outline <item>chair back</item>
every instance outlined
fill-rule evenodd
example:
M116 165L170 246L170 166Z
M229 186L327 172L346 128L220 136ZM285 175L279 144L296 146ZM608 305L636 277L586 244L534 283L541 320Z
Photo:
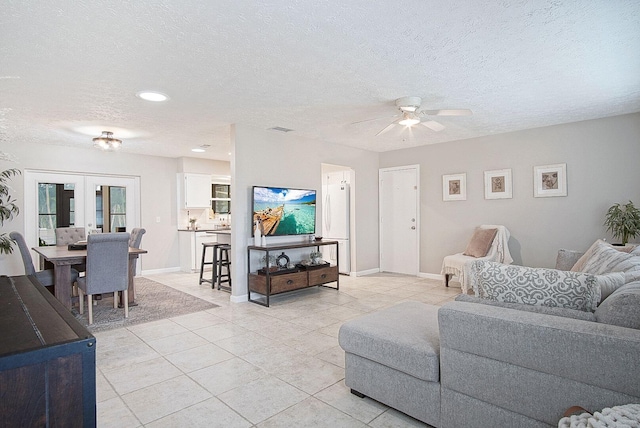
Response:
M124 290L128 287L128 278L129 260L128 253L130 233L104 233L102 234L92 234L87 237L86 293L91 295Z
M36 271L34 267L32 257L29 249L24 238L20 233L14 231L9 234L10 238L16 242L20 251L25 270L25 275L34 275Z
M60 228L55 228L56 246L65 246L84 240L86 236L84 227L64 227Z
M134 228L131 232L129 242L129 247L139 249L140 247L142 237L146 232L147 231L143 228Z

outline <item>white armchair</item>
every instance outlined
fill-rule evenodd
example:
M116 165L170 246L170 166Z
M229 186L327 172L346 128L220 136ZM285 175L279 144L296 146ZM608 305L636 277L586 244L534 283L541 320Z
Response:
M476 257L464 254L464 252L446 256L443 261L441 274L445 277L445 286L449 287L449 280L451 276L458 276L463 293L466 294L469 287L468 275L471 263L476 260L483 260L494 261L507 264L511 264L513 260L510 255L508 247L508 241L510 234L506 227L499 225L481 225L478 229L495 229L497 230L491 246L485 256L480 257Z

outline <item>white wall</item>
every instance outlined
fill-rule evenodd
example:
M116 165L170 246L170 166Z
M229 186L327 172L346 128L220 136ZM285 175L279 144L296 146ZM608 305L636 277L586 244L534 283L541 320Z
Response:
M233 296L238 298L247 294L247 284L246 247L251 235L251 190L253 185L278 186L315 189L321 191L321 163L327 163L348 166L354 170L352 184L355 188L356 208L356 257L354 270L363 271L378 268L377 186L378 154L371 152L314 140L304 139L292 133L287 134L240 125L234 125L231 133L233 149L232 168L232 201L233 225L232 232L234 265L233 272ZM319 216L322 211L319 205L316 230L320 230L321 224Z
M631 201L640 206L640 114L627 115L548 127L383 153L380 157L380 168L421 163L421 272L439 274L443 257L464 250L475 226L482 224L504 224L512 234L509 247L516 263L531 266L554 267L557 250L561 248L584 250L599 237L610 239L602 225L606 211L613 203ZM533 198L533 166L567 163L568 197ZM484 200L484 171L511 168L513 176L513 199ZM467 172L467 201L442 202L442 175Z
M198 165L210 174L219 173L215 168L215 161L207 161L197 160L193 162L163 157L135 155L122 152L103 152L93 148L81 149L43 144L23 144L0 147L1 151L9 153L17 159L17 163L0 161L0 170L11 168L74 172L89 172L93 174L140 176L141 224L147 231L143 239L142 246L150 252L140 257L139 262L143 271L179 269L179 253L176 212L177 203L176 192L176 174L180 163L184 163L185 168ZM12 275L24 274L24 270L17 248L12 255L0 255L0 273ZM10 181L13 188L12 196L18 201L19 208L23 209L24 191L23 177L19 176ZM19 231L24 234L24 217L22 213L15 219L5 223L0 232ZM161 222L155 222L159 216ZM192 172L204 172L200 170Z

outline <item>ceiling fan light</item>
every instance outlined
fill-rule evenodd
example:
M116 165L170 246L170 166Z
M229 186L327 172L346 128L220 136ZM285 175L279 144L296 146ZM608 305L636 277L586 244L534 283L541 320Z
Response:
M397 123L404 126L411 126L420 123L420 120L414 113L410 112L406 112L402 114L404 118Z

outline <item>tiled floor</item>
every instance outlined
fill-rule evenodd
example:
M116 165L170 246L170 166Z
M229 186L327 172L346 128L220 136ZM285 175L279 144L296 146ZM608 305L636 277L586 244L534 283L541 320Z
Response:
M252 303L230 304L228 293L211 290L206 284L199 286L197 274L172 273L147 277L156 281L218 304L218 308L126 328L97 333L97 406L99 427L332 427L412 427L425 425L377 402L352 395L344 384L344 354L337 342L338 328L346 320L408 299L440 305L453 299L461 290L456 287L445 288L440 281L385 274L354 278L341 275L339 291L318 287L275 297L269 309Z

